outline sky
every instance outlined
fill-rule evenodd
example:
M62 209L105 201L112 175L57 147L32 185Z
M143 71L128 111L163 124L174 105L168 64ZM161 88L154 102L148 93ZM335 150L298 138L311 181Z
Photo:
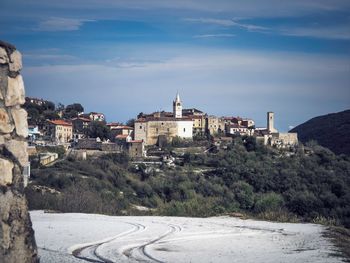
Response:
M141 112L148 113L160 110L172 111L172 101L179 92L185 108L197 108L209 114L220 116L240 116L254 119L258 127L266 127L266 111L275 111L275 126L283 132L313 117L350 108L350 0L342 0L196 0L62 0L58 1L36 0L1 0L0 17L0 39L12 43L22 52L24 67L22 71L27 96L42 98L67 105L78 102L84 106L86 112L95 111L105 113L107 121L126 121Z

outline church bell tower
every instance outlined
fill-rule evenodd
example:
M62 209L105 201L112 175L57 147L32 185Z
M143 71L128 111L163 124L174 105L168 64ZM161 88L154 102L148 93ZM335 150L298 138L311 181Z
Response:
M175 118L182 118L182 103L180 99L179 93L177 93L176 98L173 102L173 113Z

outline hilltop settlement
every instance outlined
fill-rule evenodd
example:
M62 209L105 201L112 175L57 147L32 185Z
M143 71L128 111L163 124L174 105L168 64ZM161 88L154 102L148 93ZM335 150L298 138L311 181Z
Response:
M161 148L176 141L189 142L198 141L204 139L212 141L212 147L219 147L232 140L235 136L252 136L265 145L280 148L291 149L298 144L297 133L280 133L274 126L274 112L267 112L267 127L256 128L254 120L248 118L234 117L219 117L208 114L196 108L184 108L179 93L172 103L173 112L158 111L149 114L139 113L136 119L129 120L127 124L116 122L106 122L105 114L96 112L84 113L84 108L78 103L65 107L60 103L57 108L52 102L41 99L27 97L25 105L29 115L29 154L35 154L35 146L56 146L60 145L70 149L69 153L79 158L85 159L87 155L93 155L99 152L127 152L131 158L140 159L152 155L152 149L156 147ZM40 153L40 162L44 165L48 164L58 158L58 154L48 153Z

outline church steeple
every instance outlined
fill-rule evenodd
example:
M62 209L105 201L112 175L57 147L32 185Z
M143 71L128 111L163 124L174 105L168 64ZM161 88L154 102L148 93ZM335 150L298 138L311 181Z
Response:
M182 104L179 93L177 91L177 94L175 100L173 102L173 113L175 118L182 118Z

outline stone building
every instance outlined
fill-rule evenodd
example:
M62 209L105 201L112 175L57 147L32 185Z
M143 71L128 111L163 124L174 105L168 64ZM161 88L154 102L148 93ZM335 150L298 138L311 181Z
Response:
M159 112L152 115L144 115L144 114L137 116L142 118L139 118L135 121L134 128L134 140L141 140L145 142L145 145L155 145L162 141L166 140L167 142L171 142L174 137L179 137L185 139L192 139L193 135L193 123L192 119L182 116L182 103L179 94L177 94L176 98L173 102L173 112L171 116L165 112Z
M63 120L53 120L51 121L47 121L45 128L45 134L51 138L51 141L58 143L68 143L73 137L73 131L72 124L67 122Z
M92 121L88 118L80 117L79 115L79 117L71 119L72 127L72 131L73 133L72 138L75 140L81 139L86 137L87 131L88 128L91 122Z
M245 126L237 124L229 124L227 125L226 126L226 134L231 135L237 135L242 136L247 135L251 135L249 128Z
M128 153L131 158L141 158L145 156L145 151L144 142L141 140L132 140L128 142Z
M35 240L26 200L24 193L25 182L23 174L26 172L28 164L27 141L28 133L27 112L21 107L25 102L24 84L20 71L22 68L22 60L20 52L13 46L4 42L0 41L0 190L0 262L13 263L30 263L39 262Z
M193 108L189 109L183 109L182 112L182 116L190 118L193 122L193 134L205 134L206 128L206 121L207 115L203 112L197 109Z
M297 133L280 133L274 126L274 113L272 112L267 112L267 127L265 128L259 128L255 129L255 136L257 140L261 141L266 145L272 146L278 148L289 148L298 145L298 138Z

